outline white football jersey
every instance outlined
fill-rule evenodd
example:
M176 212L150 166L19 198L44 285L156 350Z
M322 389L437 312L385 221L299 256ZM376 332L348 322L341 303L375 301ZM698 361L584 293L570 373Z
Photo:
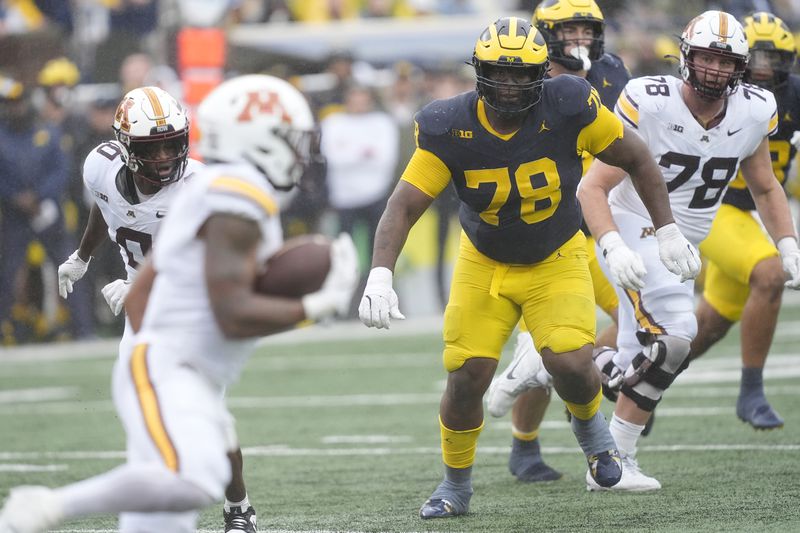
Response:
M83 177L85 185L92 195L108 227L108 233L111 240L117 243L125 265L128 279L132 281L139 266L152 245L154 237L174 198L195 173L205 166L200 162L189 158L182 179L163 188L148 198L139 198L139 194L132 182L127 180L125 174L119 172L124 165L121 156L121 149L117 141L108 141L97 146L86 158L83 170Z
M141 330L136 342L158 342L173 346L171 352L179 361L201 371L215 382L225 385L236 380L257 339L227 339L219 327L210 304L205 281L205 240L197 237L198 232L209 217L217 213L232 214L258 222L262 238L257 251L257 259L262 264L282 246L283 238L275 192L264 176L248 165L211 165L202 170L181 191L163 222L152 252L153 265L157 273L149 298Z
M635 129L644 140L659 166L667 185L672 211L677 224L686 237L696 245L706 237L728 184L736 175L741 161L754 153L764 137L777 131L778 119L775 100L772 92L750 85L742 85L728 98L725 116L719 124L707 130L696 120L684 102L680 92L684 81L672 76L636 78L630 81L619 97L614 110L626 126ZM647 216L647 211L627 176L609 195L612 212L631 212Z

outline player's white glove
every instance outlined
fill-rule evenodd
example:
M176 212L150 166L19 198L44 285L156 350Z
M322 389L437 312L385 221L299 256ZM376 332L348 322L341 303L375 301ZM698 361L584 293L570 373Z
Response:
M800 150L800 130L794 132L790 140L790 142L795 148Z
M400 312L398 296L392 287L392 271L384 267L375 267L370 272L359 307L359 318L367 327L390 328L391 319L405 319L404 315Z
M130 289L131 284L128 280L118 279L103 287L102 294L114 315L117 316L123 308L125 299Z
M598 241L599 246L603 249L604 256L614 283L626 289L636 291L642 288L647 271L640 255L627 246L617 231L611 231L603 235Z
M312 320L318 320L335 314L346 315L349 306L359 280L358 255L354 244L349 234L342 233L331 243L331 266L327 276L320 290L304 296L302 302L306 317Z
M675 223L671 223L656 229L656 236L658 240L659 255L662 262L670 272L679 276L681 282L696 278L700 271L701 265L699 252L683 235Z
M785 282L785 286L796 290L800 288L800 250L796 238L792 237L784 237L778 241L777 246L780 253L783 269L788 274L790 279Z
M61 297L66 299L68 294L73 291L73 283L81 279L85 274L88 268L91 258L85 262L78 256L77 250L71 254L67 260L58 267L58 283L59 293Z

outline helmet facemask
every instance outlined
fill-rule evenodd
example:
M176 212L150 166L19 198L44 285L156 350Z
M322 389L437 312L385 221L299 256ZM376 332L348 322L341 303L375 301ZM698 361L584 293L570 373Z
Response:
M781 88L787 81L795 62L797 49L794 37L786 24L782 20L771 13L765 12L755 12L744 18L744 30L750 49L750 57L745 74L745 81L772 91Z
M787 81L794 64L796 55L791 52L756 48L751 51L744 77L745 82L759 86L769 90L774 90L783 86Z
M281 123L273 128L265 138L268 142L243 153L243 157L263 174L274 188L281 191L289 191L299 183L309 167L314 163L325 161L320 151L320 133L318 128L307 130L293 128L287 124Z
M717 100L728 96L733 93L743 79L748 58L740 54L733 53L723 49L708 48L691 46L684 41L681 45L682 62L681 71L683 79L689 83L700 97L707 100ZM723 58L733 60L736 65L732 71L717 69L699 65L695 58L698 52L708 53Z
M189 149L189 130L188 128L175 132L170 132L144 137L132 137L118 133L117 138L123 145L127 154L123 153L127 166L138 176L152 184L162 187L178 181L182 177L186 167Z
M502 114L514 114L526 111L535 105L540 101L544 78L549 67L549 62L539 65L523 65L504 64L497 62L480 61L473 57L473 65L476 72L478 93L490 107Z

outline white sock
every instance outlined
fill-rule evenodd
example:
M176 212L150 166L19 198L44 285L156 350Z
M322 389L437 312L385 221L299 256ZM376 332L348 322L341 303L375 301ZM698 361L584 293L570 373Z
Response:
M636 452L638 439L645 427L644 425L639 425L628 422L620 418L615 413L612 417L609 428L613 438L621 455L626 456L635 456Z
M243 511L250 507L250 503L247 495L245 495L244 499L238 502L232 502L226 498L224 505L224 511L229 512L232 507L240 507Z
M143 513L154 512L182 512L200 509L213 503L214 498L192 482L185 480L163 467L139 465L135 467L126 464L108 472L55 490L63 504L65 519L100 514L117 514L125 512Z

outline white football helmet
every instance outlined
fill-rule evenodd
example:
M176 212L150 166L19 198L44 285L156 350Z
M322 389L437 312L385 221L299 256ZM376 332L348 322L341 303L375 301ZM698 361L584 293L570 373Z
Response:
M691 84L701 97L712 100L722 98L731 94L742 80L749 57L748 43L742 26L732 15L721 11L706 11L692 20L685 29L681 37L680 46L680 73L684 80ZM733 73L699 66L694 62L694 54L697 50L720 55L735 60L736 66ZM698 77L698 72L705 75Z
M198 151L206 160L232 163L246 162L257 168L277 190L288 190L298 183L312 159L319 156L319 133L315 126L313 116L305 97L294 87L282 79L267 75L246 75L229 79L213 90L203 101L198 108L196 116L199 135Z
M152 183L162 186L175 182L181 178L186 166L189 147L189 121L183 107L165 91L157 87L141 87L128 92L117 107L113 125L116 138L122 146L122 159L132 172Z

